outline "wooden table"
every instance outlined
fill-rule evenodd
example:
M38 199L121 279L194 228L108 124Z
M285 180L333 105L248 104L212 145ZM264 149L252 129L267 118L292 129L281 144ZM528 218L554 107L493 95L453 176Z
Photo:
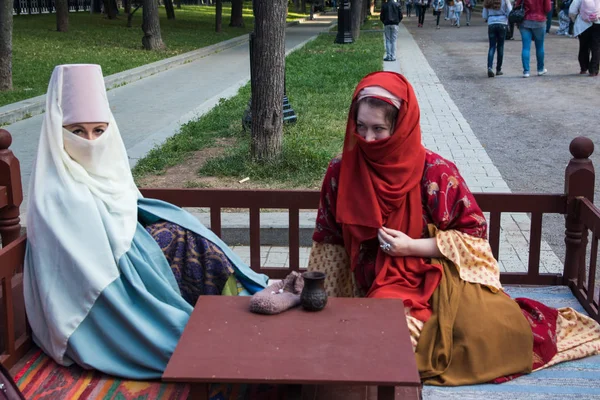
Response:
M189 398L208 399L208 383L266 383L322 385L328 384L365 385L378 386L378 399L395 399L395 387L404 387L403 398L409 393L418 399L421 386L401 300L392 299L330 298L326 308L319 312L308 312L299 307L277 315L260 315L249 312L249 297L201 296L162 377L164 381L193 383Z

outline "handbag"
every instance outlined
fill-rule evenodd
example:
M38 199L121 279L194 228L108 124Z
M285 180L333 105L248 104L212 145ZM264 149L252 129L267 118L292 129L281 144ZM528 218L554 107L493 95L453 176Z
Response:
M519 8L516 8L512 9L508 16L509 23L514 24L519 24L523 21L525 17L524 4L524 0L523 0Z

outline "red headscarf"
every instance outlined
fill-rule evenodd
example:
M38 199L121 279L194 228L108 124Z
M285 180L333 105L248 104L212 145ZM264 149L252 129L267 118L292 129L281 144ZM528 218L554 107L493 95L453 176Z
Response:
M421 143L420 111L413 89L404 76L391 72L375 72L362 79L354 93L352 106L349 114L342 158L337 201L337 222L342 225L345 246L350 255L352 271L357 268L360 244L377 236L377 230L383 226L403 232L412 238L420 238L423 229L421 191L421 182L425 161L425 149ZM426 321L431 314L428 301L441 280L442 272L440 267L426 264L423 259L414 257L392 257L379 249L375 264L375 279L367 293L368 297L402 298L405 305L412 308L411 314L421 320ZM354 104L361 89L372 86L380 86L402 100L396 123L390 138L367 142L356 133L355 112Z

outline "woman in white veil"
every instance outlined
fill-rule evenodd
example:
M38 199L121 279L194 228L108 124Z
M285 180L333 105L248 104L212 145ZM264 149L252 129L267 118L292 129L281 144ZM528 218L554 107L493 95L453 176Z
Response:
M135 186L129 167L126 151L117 126L109 107L100 65L57 65L52 75L47 94L46 107L37 156L30 185L27 216L28 238L24 277L26 307L35 342L59 364L68 365L74 362L86 368L93 368L109 374L135 379L160 378L199 295L206 294L251 294L265 287L267 278L252 271L212 233L187 212L165 202L143 198Z

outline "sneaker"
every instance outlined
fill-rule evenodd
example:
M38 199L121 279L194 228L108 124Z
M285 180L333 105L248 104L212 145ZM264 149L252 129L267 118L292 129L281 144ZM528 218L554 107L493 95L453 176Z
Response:
M539 71L537 73L538 76L542 76L546 74L547 74L548 70L547 72L547 69L543 69L545 70Z
M530 73L527 71L526 70L523 74L523 78L528 78L530 77Z
M592 77L596 77L600 74L597 72L593 73L590 73L589 76Z
M578 73L581 75L584 75L588 73L588 71L586 70L582 70Z
M467 21L466 26L470 26L470 23L468 22Z
M392 58L388 61L392 61L392 62L396 61L396 58Z
M388 61L392 61L392 59L388 57L386 57L382 60L387 62Z
M440 28L440 27L438 24L436 27L436 30L439 30Z
M496 76L500 76L504 74L503 73L501 70L497 70L496 72Z
M487 72L488 79L489 78L493 78L495 76L493 71L490 67Z

